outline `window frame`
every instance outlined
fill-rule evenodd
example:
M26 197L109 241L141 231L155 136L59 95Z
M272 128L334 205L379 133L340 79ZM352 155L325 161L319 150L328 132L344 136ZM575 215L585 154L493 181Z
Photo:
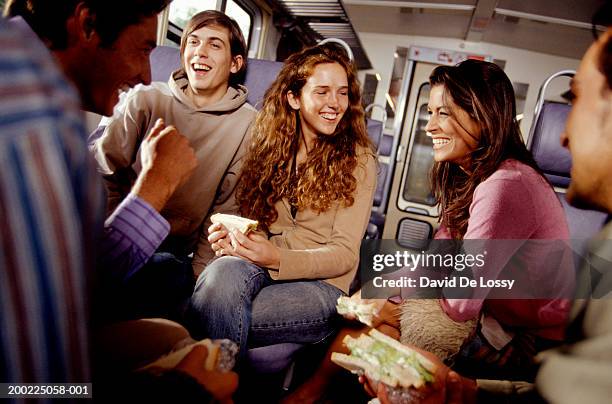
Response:
M250 59L256 57L259 49L263 24L263 18L261 9L253 0L233 0L236 4L246 12L251 18L251 23L248 35L249 39L247 46L247 55ZM169 13L170 7L167 7L159 18L160 30L158 40L161 45L180 46L180 37L183 30L169 20ZM227 6L227 0L217 0L215 9L225 13Z

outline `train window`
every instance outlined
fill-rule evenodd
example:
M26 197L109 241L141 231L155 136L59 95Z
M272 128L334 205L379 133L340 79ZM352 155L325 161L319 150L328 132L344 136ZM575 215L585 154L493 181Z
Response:
M247 46L249 57L255 57L257 53L257 49L263 20L261 12L258 6L252 0L174 0L170 5L167 12L167 31L164 45L177 46L180 44L180 39L183 29L191 17L198 12L205 10L218 10L224 12L235 20L238 24L244 35Z
M429 181L429 174L434 162L431 141L426 134L425 127L428 121L427 104L429 96L430 85L427 83L422 85L419 90L416 125L413 136L413 141L411 149L409 164L406 174L405 183L402 195L404 201L430 206L435 206L435 200L431 192Z
M170 4L168 21L182 30L193 15L204 10L217 9L217 0L174 0Z
M225 13L229 16L233 18L238 24L243 33L247 45L249 42L251 26L252 26L252 18L250 14L242 7L233 0L228 0L226 6Z

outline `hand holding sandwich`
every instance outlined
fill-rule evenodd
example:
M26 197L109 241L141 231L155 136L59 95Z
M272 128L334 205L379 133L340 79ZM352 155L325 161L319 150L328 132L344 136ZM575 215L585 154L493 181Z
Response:
M251 233L246 235L235 229L229 233L230 245L229 251L224 251L229 255L236 256L247 260L261 267L276 269L280 269L280 250L264 236L256 233Z
M409 347L419 352L434 364L436 371L434 375L434 381L418 388L410 388L414 394L410 395L409 403L431 404L444 403L450 404L471 403L475 403L477 386L475 381L467 378L462 377L445 365L441 360L431 353L412 346ZM384 383L371 380L367 376L363 375L359 377L359 381L364 387L366 393L372 397L377 397L381 404L392 404L394 403Z
M399 339L401 314L400 305L384 299L365 299L361 298L361 289L350 297L350 299L342 298L339 300L338 313L349 320L358 320L373 328L379 328L382 326L384 332L389 335L390 330L394 339Z
M217 256L221 256L226 255L239 257L249 261L259 266L274 269L279 269L280 265L280 250L274 245L264 236L260 234L251 232L246 235L238 229L235 228L230 231L223 223L215 223L208 228L209 233L208 240L211 244L211 247Z

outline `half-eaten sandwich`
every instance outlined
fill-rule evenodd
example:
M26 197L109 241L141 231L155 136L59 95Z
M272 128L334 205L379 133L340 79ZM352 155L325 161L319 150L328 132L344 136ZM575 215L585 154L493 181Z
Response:
M216 213L211 216L211 220L213 224L221 223L226 227L228 231L233 231L231 230L236 229L242 233L245 234L253 230L256 230L258 226L258 221L253 220L239 216L226 214Z
M342 342L352 351L350 355L334 352L331 357L332 361L354 373L364 374L370 379L382 382L392 388L407 388L411 387L418 388L427 383L434 381L435 365L420 353L372 328L369 334L363 334L357 338L346 336Z
M338 314L344 315L347 314L351 314L355 316L360 322L371 327L373 319L376 314L376 309L375 304L371 303L364 303L357 300L354 300L346 296L340 296L337 301L337 306L336 306Z

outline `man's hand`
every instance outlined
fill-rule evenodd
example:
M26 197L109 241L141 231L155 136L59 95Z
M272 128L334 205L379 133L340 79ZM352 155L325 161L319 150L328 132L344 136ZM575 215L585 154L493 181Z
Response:
M228 372L224 373L216 371L208 371L204 370L204 365L208 353L206 348L201 345L196 345L178 364L175 369L185 373L192 377L197 381L219 402L223 404L232 403L232 394L236 391L238 384L238 375L233 372Z
M140 154L142 170L131 192L144 200L159 212L165 205L176 189L189 178L198 163L194 151L189 144L189 141L172 126L166 126L161 118L156 121L154 126L141 143Z
M429 352L410 346L410 348L417 350L435 365L436 369L434 376L434 382L426 384L419 389L411 388L409 395L410 398L408 402L413 403L433 404L442 403L455 404L476 402L476 381L462 377L448 367L436 356ZM360 376L358 380L362 383L367 394L378 397L382 404L393 404L393 395L388 392L387 388L384 384L372 380L365 376Z

